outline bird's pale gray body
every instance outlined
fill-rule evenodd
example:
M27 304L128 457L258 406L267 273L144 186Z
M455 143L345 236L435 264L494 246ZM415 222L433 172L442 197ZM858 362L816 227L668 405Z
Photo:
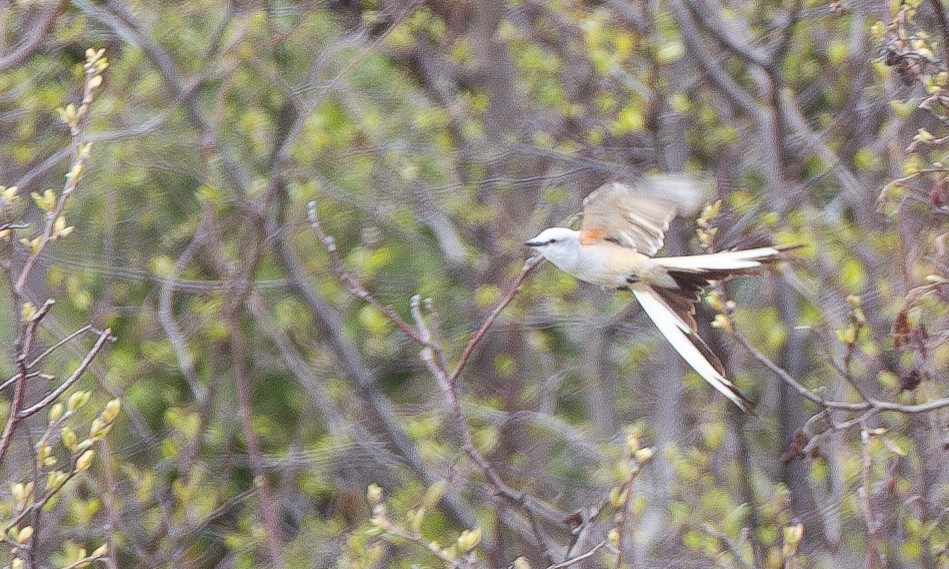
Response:
M563 271L584 282L611 288L622 288L628 286L629 281L640 277L635 272L643 270L650 259L636 250L621 246L607 241L594 246L583 247L580 242L580 232L568 228L557 227L547 229L526 244L534 246L549 261Z

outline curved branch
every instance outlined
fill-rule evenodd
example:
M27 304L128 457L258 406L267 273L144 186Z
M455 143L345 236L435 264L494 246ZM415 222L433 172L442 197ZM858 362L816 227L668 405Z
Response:
M31 30L31 35L25 40L19 43L13 51L0 57L0 72L7 70L20 65L41 49L59 14L67 4L66 0L60 0L49 5L46 10L37 20L38 20L25 28Z
M763 364L780 379L795 390L798 394L825 409L852 412L896 412L906 414L915 414L926 413L949 407L949 398L942 398L919 404L903 404L870 398L861 403L827 400L817 395L800 383L786 371L752 346L746 337L736 331L732 334L744 348L756 359Z

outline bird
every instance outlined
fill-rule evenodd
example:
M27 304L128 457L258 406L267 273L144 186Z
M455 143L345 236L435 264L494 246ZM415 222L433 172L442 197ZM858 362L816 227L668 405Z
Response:
M706 381L743 411L754 414L753 403L727 378L720 360L698 334L695 318L695 304L704 290L712 283L732 276L758 273L767 265L780 261L793 246L773 246L686 256L654 257L664 244L665 233L679 210L698 193L686 179L660 175L648 178L636 186L620 182L605 183L583 199L582 224L579 230L563 227L550 227L524 243L559 269L584 282L632 293L648 316L681 357ZM651 181L655 182L656 193L645 193Z

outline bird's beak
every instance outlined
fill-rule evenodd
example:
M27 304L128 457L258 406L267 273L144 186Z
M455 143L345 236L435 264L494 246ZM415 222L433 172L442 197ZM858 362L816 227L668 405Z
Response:
M523 244L529 247L536 247L542 244L538 242L533 240L528 240Z

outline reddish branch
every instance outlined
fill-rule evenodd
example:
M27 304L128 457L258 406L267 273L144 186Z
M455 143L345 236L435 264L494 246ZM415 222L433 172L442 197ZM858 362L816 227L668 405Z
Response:
M23 335L18 339L17 368L17 378L13 398L5 427L0 438L0 463L1 465L9 448L14 434L21 420L20 413L25 401L26 387L29 370L27 359L34 346L36 329L41 320L48 314L55 301L49 299L36 311L22 327Z
M487 459L480 452L475 445L468 423L463 413L454 383L454 376L449 376L445 368L436 356L438 351L434 344L432 334L422 315L420 307L420 299L418 295L412 298L411 304L412 314L420 333L423 348L421 358L437 381L447 402L454 422L462 438L462 446L466 453L475 463L497 493L524 510L530 522L535 536L544 549L544 554L549 565L554 563L550 546L542 526L537 518L538 509L534 505L535 499L523 492L517 491L507 485ZM558 516L547 521L562 524L562 518ZM506 298L501 304L505 305L510 302L510 298ZM511 291L517 290L518 286L514 286ZM490 324L486 322L485 331ZM513 292L507 296L513 298ZM488 318L492 323L494 318Z
M540 517L548 523L563 526L562 516L534 498L507 485L490 463L477 449L462 410L455 387L455 381L478 346L503 310L508 306L518 292L524 280L543 260L539 257L531 258L525 264L518 278L468 343L454 372L449 373L441 351L421 313L419 296L413 297L411 307L416 327L411 326L394 311L377 300L346 270L333 238L325 233L317 217L315 201L308 204L308 214L312 228L330 255L333 263L335 274L349 293L380 311L409 337L422 346L422 359L435 378L449 406L450 412L462 438L463 449L481 471L496 493L522 509L530 522L535 539L544 549L549 564L553 564L552 552L542 527Z
M477 332L473 336L465 348L461 356L454 372L450 375L449 380L453 383L463 370L478 344L482 341L486 334L502 311L503 311L518 293L523 282L535 268L543 262L543 257L539 256L534 256L525 263L520 274L505 296L495 309L491 312Z
M424 344L425 342L416 330L404 320L393 310L376 299L362 286L360 282L347 271L340 255L334 239L325 233L320 223L316 209L316 202L311 201L308 205L308 215L311 226L331 257L335 273L340 281L350 294L372 306L383 314L405 334L417 343Z

